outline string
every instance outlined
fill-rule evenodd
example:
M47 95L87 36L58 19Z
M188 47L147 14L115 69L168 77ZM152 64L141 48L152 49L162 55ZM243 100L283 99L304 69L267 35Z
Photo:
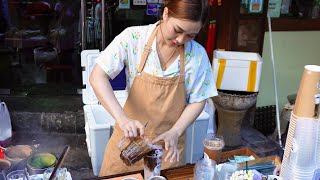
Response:
M156 48L160 58L161 59L160 61L161 66L163 70L166 70L166 67L165 66L167 63L172 57L175 53L178 46L176 46L171 55L166 59L163 58L161 51L158 46L158 42L156 45ZM162 31L161 24L159 25L160 29L160 31L163 41L164 39L164 37ZM161 64L161 60L162 60L163 60L162 62Z

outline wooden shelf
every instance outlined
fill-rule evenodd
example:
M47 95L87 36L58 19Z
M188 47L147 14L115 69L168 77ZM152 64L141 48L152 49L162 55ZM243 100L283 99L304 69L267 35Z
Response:
M238 18L241 19L250 19L248 20L253 19L260 20L263 19L261 20L266 19L266 17L260 16L252 16L242 15Z
M320 29L320 19L306 19L288 18L272 18L271 21L272 31L319 31ZM268 25L266 21L266 25L265 30L267 33L268 29Z

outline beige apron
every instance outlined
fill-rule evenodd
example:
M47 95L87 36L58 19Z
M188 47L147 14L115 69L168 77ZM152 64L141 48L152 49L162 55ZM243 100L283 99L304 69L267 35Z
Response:
M132 86L127 100L124 107L124 111L128 117L139 121L143 124L149 123L148 124L145 130L145 137L153 138L171 129L181 115L185 108L186 104L185 84L184 71L185 65L184 50L183 46L179 47L180 53L180 75L175 77L159 77L153 76L142 71L145 65L152 44L158 30L158 25L149 38L142 55L140 65ZM119 141L124 137L124 133L119 127L118 123L115 124L114 131L107 145L99 176L103 176L134 171L143 169L143 159L131 166L126 166L120 158L120 153L118 146ZM184 132L178 142L179 157L180 157L179 163L170 163L170 161L165 162L163 161L161 169L167 169L167 168L185 164L185 144L186 136ZM164 159L167 153L166 151L162 159Z

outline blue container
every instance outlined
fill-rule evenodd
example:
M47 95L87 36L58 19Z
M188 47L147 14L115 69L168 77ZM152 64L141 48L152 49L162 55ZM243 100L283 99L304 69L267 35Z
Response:
M126 86L126 79L125 68L112 80L110 80L111 85L113 88L113 90L125 90Z

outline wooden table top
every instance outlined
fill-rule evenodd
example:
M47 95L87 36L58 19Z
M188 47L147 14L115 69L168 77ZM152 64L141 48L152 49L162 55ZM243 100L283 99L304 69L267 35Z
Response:
M161 171L161 175L171 180L193 180L193 174L194 164L189 164L182 166L168 169L162 170ZM127 176L127 175L140 173L143 177L143 170L139 170L141 171L136 171L118 174L114 175L98 177L86 179L87 180L96 180L109 179L117 177Z

